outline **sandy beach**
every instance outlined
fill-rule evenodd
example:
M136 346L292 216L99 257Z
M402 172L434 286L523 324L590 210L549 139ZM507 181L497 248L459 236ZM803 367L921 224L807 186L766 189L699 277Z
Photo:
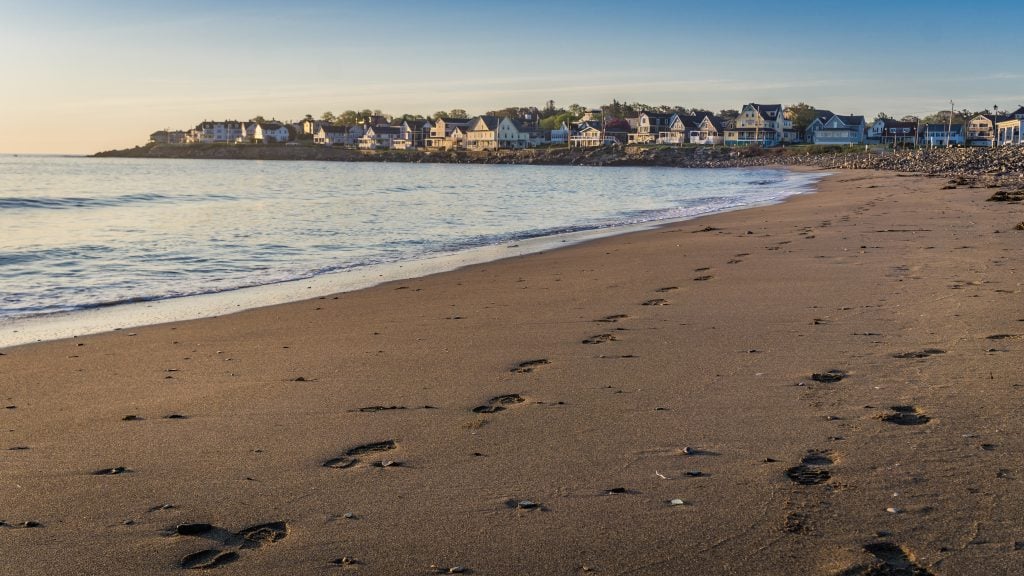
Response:
M1013 574L1024 560L1024 422L1022 242L1022 205L986 201L991 189L948 186L948 180L870 171L836 171L812 193L775 205L727 213L373 288L202 320L158 325L0 350L0 574L180 574L190 569L212 569L214 574L432 574L528 575L793 574Z

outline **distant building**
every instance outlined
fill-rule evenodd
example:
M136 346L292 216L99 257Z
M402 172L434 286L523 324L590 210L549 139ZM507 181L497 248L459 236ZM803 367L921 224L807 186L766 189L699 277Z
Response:
M891 119L880 119L875 121L869 131L869 137L877 137L879 143L885 144L890 142L894 145L908 145L913 146L917 142L918 134L918 122L913 122L899 121Z
M242 122L231 120L223 121L204 121L191 130L186 135L186 143L227 143L237 141L242 135Z
M808 143L814 143L815 141L814 134L823 127L825 123L829 121L835 114L829 110L815 110L815 118L809 123L804 132L804 141Z
M978 114L967 121L967 145L979 147L991 147L995 143L996 137L996 124L1008 118L1007 116L991 114Z
M666 139L672 139L669 134L670 128L679 116L673 113L658 113L645 111L639 114L636 132L630 139L630 143L643 144L653 144L657 142L661 133L665 133Z
M866 122L864 116L853 116L834 115L819 128L812 132L812 143L826 145L843 145L864 144L866 135Z
M743 106L735 122L735 126L725 130L724 144L738 146L760 145L764 147L771 147L781 144L784 140L786 129L792 130L792 122L784 118L784 110L780 104L761 104L751 103Z
M439 118L435 120L429 136L426 143L428 148L443 149L450 149L462 147L467 127L471 120L464 118Z
M725 124L722 119L709 115L705 115L699 123L697 131L691 132L688 139L690 143L706 145L719 145L724 143Z
M961 124L955 124L942 123L938 124L929 124L925 125L920 137L920 142L922 146L939 147L948 145L953 146L961 146L965 144L965 137L964 126Z
M161 130L155 132L150 135L150 142L161 144L181 144L185 142L186 138L186 132L179 130L170 131L166 130Z
M430 120L406 120L398 124L399 132L399 137L391 142L394 149L412 149L424 147L433 125Z
M320 123L318 131L313 136L313 140L315 144L328 145L354 146L358 144L358 140L365 134L361 126L334 125L326 123Z
M367 127L364 134L358 141L358 148L371 150L392 148L392 142L400 137L400 128L395 126L385 125L380 126L371 126Z
M1024 113L1020 117L1009 117L1001 121L996 124L996 133L997 141L999 146L1012 145L1022 145L1022 124L1024 124Z

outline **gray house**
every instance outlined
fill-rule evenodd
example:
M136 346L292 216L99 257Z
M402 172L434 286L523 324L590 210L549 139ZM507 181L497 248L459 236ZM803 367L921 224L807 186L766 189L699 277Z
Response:
M865 143L866 123L864 116L833 115L817 129L810 133L814 144L831 145L848 145L861 144Z

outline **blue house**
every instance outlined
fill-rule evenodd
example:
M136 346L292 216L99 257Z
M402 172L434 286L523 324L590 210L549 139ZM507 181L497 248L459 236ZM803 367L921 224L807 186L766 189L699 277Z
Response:
M817 130L809 131L812 137L811 143L826 145L848 145L861 144L865 143L866 123L864 116L858 116L832 115L832 117L822 124Z

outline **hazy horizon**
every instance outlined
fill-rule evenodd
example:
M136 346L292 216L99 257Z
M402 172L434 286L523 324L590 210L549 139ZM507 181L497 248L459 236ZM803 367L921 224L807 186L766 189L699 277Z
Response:
M59 1L1 5L0 66L11 87L0 93L0 119L10 135L0 143L0 153L87 153L142 144L156 129L188 129L203 120L248 119L258 115L286 120L350 109L380 109L389 114L425 114L461 107L473 115L509 106L598 105L615 100L712 109L735 108L752 101L791 104L803 102L845 114L927 115L955 104L957 109L1013 108L1024 103L1024 74L1017 70L1014 56L1024 47L1024 39L1000 33L996 24L1024 16L1022 5L998 1L981 10L948 2L860 3L854 9L838 2L797 2L775 7L743 0L726 9L703 3L681 9L667 1L632 3L628 11L611 2L520 2L503 6L446 0L425 5L403 0L389 3L304 1L291 3L228 1L211 6L195 1L167 4L117 1L104 3ZM990 37L969 33L991 28Z

